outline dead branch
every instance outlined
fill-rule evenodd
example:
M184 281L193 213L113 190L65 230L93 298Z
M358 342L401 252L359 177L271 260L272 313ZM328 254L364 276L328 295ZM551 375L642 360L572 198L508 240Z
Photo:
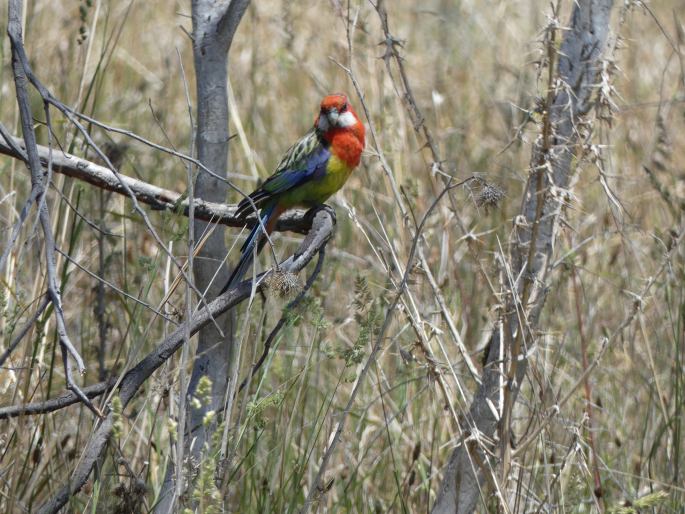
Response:
M24 89L29 82L37 90L42 98L48 127L48 138L51 139L50 114L49 106L53 106L67 118L107 167L114 175L130 200L136 213L140 216L147 230L161 250L179 271L186 284L197 294L201 301L206 304L205 296L195 285L194 281L189 278L184 267L175 256L168 249L152 224L147 213L140 205L137 198L109 158L96 143L89 132L79 120L80 115L57 99L39 79L33 72L21 38L21 24L14 30L7 30L12 44L13 57L20 66L20 70L23 76L22 82ZM219 175L200 163L199 167L208 175L223 184L228 184L234 189L245 196L241 190ZM52 160L51 157L48 161L48 184L52 168ZM36 147L35 133L33 135L30 146ZM212 320L218 332L223 333L216 321ZM31 166L39 166L39 158ZM10 10L10 18L17 15ZM18 2L19 13L23 3ZM219 233L215 232L210 237L217 237ZM193 213L194 209L189 206L189 212ZM194 205L191 197L190 206ZM223 167L218 169L225 169L225 162ZM206 243L201 251L207 247ZM29 153L29 158L33 157Z
M30 197L35 197L39 204L38 214L44 237L46 266L47 270L47 295L54 308L57 334L58 334L65 374L66 386L92 411L98 416L102 415L73 380L69 359L69 355L74 359L81 374L85 372L85 363L71 341L67 332L55 263L55 245L51 221L45 200L46 183L49 179L52 159L48 158L48 175L46 181L43 175L43 168L38 154L31 110L27 87L28 81L25 64L22 58L22 26L21 22L23 6L21 0L11 0L9 4L8 17L8 34L11 42L12 54L12 64L15 86L26 150L26 161L31 173L32 192Z
M139 202L152 206L153 210L168 210L187 216L189 215L189 201L186 196L178 192L162 188L135 178L118 173L118 177L108 168L65 152L52 150L52 163L53 171L88 183L99 188L128 196L124 183ZM235 215L236 206L206 201L199 198L193 198L194 217L205 221L233 227L253 226L257 222L255 217L240 218ZM280 231L288 231L305 234L311 227L307 225L308 219L304 215L306 211L294 210L281 216L275 230ZM24 141L0 131L0 153L22 160L26 159ZM39 158L42 165L47 166L51 149L41 145L36 145Z
M63 409L80 401L76 394L72 392L67 392L57 397L45 401L32 403L21 405L14 405L0 408L0 420L2 420L27 415L35 415L48 413ZM82 388L82 392L90 399L95 398L111 390L115 383L115 379L95 384Z
M293 301L288 304L287 309L293 309L311 287L321 270L325 253L326 233L330 231L328 238L332 237L332 232L335 221L335 212L331 209L324 210L333 221L330 227L326 221L318 220L310 232L311 236L305 239L297 252L280 266L283 271L294 272L302 268L319 252L320 257L317 261L316 267L303 289ZM59 410L79 402L76 394L70 392L49 400L22 405L15 405L0 408L0 420L26 415L42 414ZM0 358L0 365L34 323L36 318L43 312L48 302L44 300L32 317L26 324L15 338L9 348ZM114 385L114 381L104 381L81 389L88 398L95 398L111 390ZM270 343L284 324L286 318L282 317L268 337L265 346L264 353L251 371L251 375L257 371L262 362L266 357ZM303 221L311 226L317 215L316 212L307 212ZM240 384L240 391L246 385L247 379ZM261 285L264 273L257 279ZM239 303L246 298L241 297L235 304ZM247 280L246 284L251 284L251 280Z

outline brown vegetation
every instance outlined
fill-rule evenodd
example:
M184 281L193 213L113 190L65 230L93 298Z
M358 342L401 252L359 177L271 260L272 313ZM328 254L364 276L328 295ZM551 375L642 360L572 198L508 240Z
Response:
M187 408L200 410L210 436L199 452L183 457L181 497L175 508L207 512L297 512L305 506L320 512L428 512L444 488L458 492L465 472L454 477L447 466L455 448L466 448L483 490L475 498L479 512L635 512L650 505L658 512L679 512L685 502L685 278L682 225L685 202L685 24L678 1L613 5L610 35L584 116L573 119L568 183L539 186L534 167L547 167L556 129L549 116L560 93L579 85L559 82L558 66L574 2L408 2L253 0L236 32L229 58L230 148L227 177L244 192L269 174L283 152L310 127L321 95L342 90L351 95L370 132L362 166L331 203L337 215L335 235L327 244L333 214L322 210L307 240L287 229L305 233L313 220L295 212L274 238L275 254L283 260L302 247L311 250L253 295L248 284L216 300L199 301L202 286L186 286L189 230L188 174L204 173L194 158L195 90L189 2L25 1L24 40L32 70L58 101L82 114L83 133L53 104L49 131L37 89L28 87L37 141L63 159L62 150L161 189L134 209L131 199L65 174L56 162L46 202L50 227L41 225L34 204L10 248L11 233L31 192L31 175L18 157L26 150L0 137L0 167L0 254L10 249L0 271L2 353L10 349L0 375L0 512L32 511L52 499L93 448L106 449L81 491L64 497L72 511L127 512L152 510L162 489L168 462L181 452L179 421L185 418L184 394L196 360L197 341L182 342L202 326L216 329L204 310L185 325L197 307L218 314L248 298L234 309L231 390L227 414L209 405L218 397L212 383L200 380ZM73 378L106 419L101 421L73 395L67 398L53 306L43 299L47 284L45 233L54 233L56 278L61 287L66 329L88 371ZM548 247L525 263L526 202L543 197L561 206ZM8 38L2 40L0 120L9 134L22 135ZM504 376L494 403L479 396L487 362ZM298 281L321 269L305 294L293 305L291 274L312 259ZM473 400L492 414L496 434L473 430ZM230 207L197 205L199 219L222 215L224 225L237 226ZM151 378L123 380L120 391L110 388L142 359ZM228 267L236 260L240 229L228 228ZM190 240L202 247L208 232L196 229ZM501 354L487 354L493 340L506 341ZM552 212L531 211L538 227ZM242 196L231 190L226 203L236 204ZM274 266L265 250L260 268ZM326 247L323 261L311 249ZM104 150L99 156L87 138Z

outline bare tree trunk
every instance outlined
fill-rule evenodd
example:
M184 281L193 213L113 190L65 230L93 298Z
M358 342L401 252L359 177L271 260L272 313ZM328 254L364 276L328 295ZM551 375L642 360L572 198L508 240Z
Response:
M534 146L529 175L520 214L515 220L510 262L511 268L509 277L514 284L509 292L500 324L493 330L481 385L476 393L467 418L465 430L468 435L451 455L432 513L437 514L463 514L473 512L479 500L487 470L495 464L483 449L484 439L499 435L499 447L491 444L488 452L500 454L498 464L507 474L510 455L510 415L527 367L527 347L532 340L544 303L561 208L569 197L568 190L574 170L572 162L579 154L579 124L590 109L592 96L596 89L601 56L607 40L612 0L577 0L560 49L556 53L553 38L549 45L549 67L553 70L554 60L558 59L557 74L550 72L550 89L545 105L542 132Z
M226 176L228 153L228 122L227 67L228 51L240 21L249 4L249 0L231 0L220 2L209 0L192 0L193 44L197 99L197 131L196 144L199 162L222 177ZM200 330L197 350L186 398L192 398L202 377L207 377L211 382L211 397L209 402L203 402L197 408L188 403L189 409L184 438L184 447L189 450L191 464L198 465L202 452L216 426L216 422L204 427L202 421L208 411L220 412L223 403L229 376L229 369L233 356L234 327L232 310L216 320L223 334L212 323ZM200 251L192 269L198 290L204 291L210 284L227 251L224 242L225 229L217 226ZM227 194L227 184L200 170L195 183L194 194L203 201L224 202ZM170 462L156 512L173 512L176 496L176 462ZM220 273L209 289L209 298L215 297L227 277ZM208 222L197 220L193 222L195 237L200 237L210 228ZM193 247L195 241L190 241L189 247Z

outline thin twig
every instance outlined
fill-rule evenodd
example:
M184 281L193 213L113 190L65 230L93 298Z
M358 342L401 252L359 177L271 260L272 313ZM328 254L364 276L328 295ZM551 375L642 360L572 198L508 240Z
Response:
M585 399L585 410L587 418L587 429L588 441L591 452L592 473L595 487L594 494L601 512L604 512L606 509L599 467L597 450L594 431L595 426L594 413L592 403L592 391L590 382L588 377L586 377L583 384ZM582 314L582 301L577 268L573 265L571 281L573 287L575 312L577 320L581 346L581 355L583 370L589 366L588 353L588 342L585 331Z
M192 281L187 276L181 264L175 256L170 253L153 226L147 214L140 206L135 195L119 173L108 157L95 142L90 133L77 119L73 110L54 97L33 72L21 40L21 26L13 32L8 30L8 34L12 43L13 55L21 65L21 69L24 76L24 85L27 79L40 94L44 103L48 103L56 107L77 129L84 138L88 144L105 163L131 201L134 209L142 219L145 226L157 244L177 268L182 276L198 296L202 304L206 306L205 296L197 289ZM226 183L233 189L240 193L244 198L248 199L254 213L257 214L257 208L252 199L239 188L227 180L208 169L198 161L199 167L214 177ZM218 332L223 333L216 321L211 320ZM266 232L260 217L258 223L262 226L262 230ZM37 146L34 137L33 146ZM36 160L35 167L40 162Z
M671 265L671 259L678 251L685 236L685 230L681 230L678 236L674 238L673 245L666 254L658 270L652 274L643 289L635 297L633 307L629 313L608 337L604 338L602 345L594 359L584 370L571 387L567 391L563 398L554 405L548 414L540 423L536 429L517 445L516 449L512 453L512 458L520 456L562 409L565 404L573 397L577 389L581 387L596 368L610 346L644 309L644 300L648 295L654 285L661 276Z
M58 247L55 251L61 255L78 268L96 280L101 284L107 286L122 295L141 305L167 321L178 326L178 322L159 311L149 304L130 294L124 291L105 279L89 270L80 264L68 254L62 251Z
M9 357L16 347L26 335L44 311L50 302L49 298L45 294L39 306L28 321L25 324L11 342L7 349L0 356L0 366L1 368L8 357Z
M38 214L44 237L47 274L47 295L54 307L56 327L61 349L67 388L73 391L88 408L98 416L103 416L73 380L69 362L69 354L74 359L81 374L85 372L84 361L72 343L67 332L57 275L54 255L56 246L54 240L50 217L44 198L46 191L42 171L42 165L38 154L31 110L27 87L28 82L22 44L21 22L23 6L21 0L10 0L8 14L8 34L10 38L12 50L12 64L16 93L31 177L32 189L37 189L37 200L39 204ZM48 172L51 168L50 158L48 158Z

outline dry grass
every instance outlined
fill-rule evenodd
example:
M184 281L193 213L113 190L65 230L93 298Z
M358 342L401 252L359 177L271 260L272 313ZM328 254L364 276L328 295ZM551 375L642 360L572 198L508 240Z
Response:
M353 68L379 139L368 147L362 166L335 200L339 226L323 272L304 307L292 314L263 367L235 409L226 510L233 512L290 512L300 507L368 351L413 242L378 157L382 153L416 218L420 218L442 187L430 168L431 159L385 67L379 18L368 3L353 1ZM606 337L633 311L637 294L658 269L682 222L685 196L685 90L682 3L668 0L628 11L614 58L611 120L594 125L593 145L581 165L555 254L559 260L516 415L515 434L520 439L574 384L583 371L582 347L592 361ZM498 208L479 207L468 188L457 191L457 212L442 203L428 222L426 258L473 360L479 362L500 299L499 265L519 204L537 128L536 99L547 86L537 67L544 55L539 40L549 12L538 2L468 2L395 0L387 2L392 32L402 40L409 80L448 169L459 179L476 172L507 191ZM587 420L585 391L581 386L534 443L520 455L505 488L518 512L577 512L616 507L655 491L665 491L656 512L681 512L685 497L684 419L685 395L685 277L681 247L633 320L607 350L589 381L593 420ZM424 273L417 268L375 366L363 387L324 480L328 487L320 505L321 512L428 512L457 433L442 390L431 375L410 322L420 326L441 365L450 401L458 414L467 408L475 386L446 327ZM179 55L193 91L191 45L180 26L191 29L187 2L97 2L86 10L87 39L79 45L81 1L29 1L25 38L34 69L59 99L99 119L187 152L191 135ZM340 63L349 67L345 2L256 0L245 17L231 51L230 72L235 100L231 132L244 134L231 142L231 171L246 176L237 182L248 189L269 173L283 151L311 125L319 97L328 91L349 91L359 112L362 105ZM158 307L174 274L128 202L56 175L49 200L58 246L91 271L100 273L98 233L80 219L56 191L91 220L114 234L103 239L104 279ZM74 511L121 512L150 509L162 482L179 391L177 355L158 373L124 415L107 459L69 507ZM54 414L0 421L0 511L19 512L37 506L61 485L73 468L94 424L88 410L74 406ZM56 361L54 328L48 312L0 372L0 404L9 405L56 397L65 383ZM172 325L110 290L106 297L105 369L119 370L145 353ZM1 278L3 346L29 313L45 284L40 238L29 221ZM69 330L90 366L83 383L98 382L99 332L94 279L59 258ZM179 191L186 189L183 162L93 127L96 141L125 144L121 171ZM21 163L3 157L0 161L0 230L8 235L31 185ZM261 342L287 301L274 295L252 305L244 347L241 378L261 351ZM7 38L2 44L0 121L18 133ZM187 220L166 214L150 213L159 232L182 259ZM217 462L207 458L194 491L204 513L218 505L212 478ZM55 120L56 135L63 147L83 155L83 142L64 120ZM603 496L596 501L589 431L593 436ZM123 491L135 491L137 478L146 488L137 506L122 505ZM173 317L185 311L180 291L162 308ZM275 239L279 255L287 255L297 238L285 233ZM667 202L653 185L656 181L670 195ZM46 131L38 119L38 135L45 143Z

